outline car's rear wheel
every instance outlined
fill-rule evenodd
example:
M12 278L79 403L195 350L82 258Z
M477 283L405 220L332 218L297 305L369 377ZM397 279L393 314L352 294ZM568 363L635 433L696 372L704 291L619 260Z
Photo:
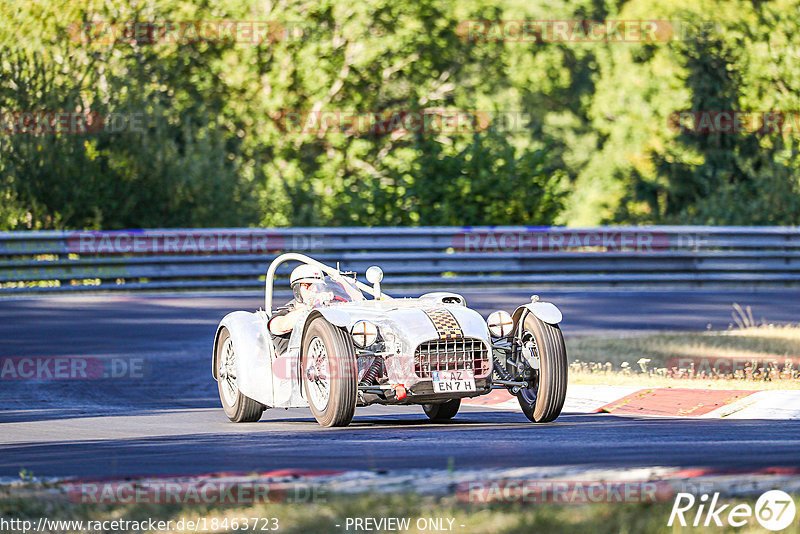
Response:
M527 351L534 361L538 355L539 370L531 369L527 387L520 390L516 395L523 412L532 422L539 423L551 422L560 415L566 396L568 366L565 346L563 336L558 325L551 325L544 322L531 313L526 313L521 322L517 335L517 341L524 355Z
M453 399L443 403L431 404L423 404L423 409L426 415L433 421L442 421L452 419L457 413L460 407L461 399Z
M238 380L236 374L236 354L233 341L227 328L222 327L216 348L216 360L218 364L218 389L223 408L229 419L234 422L258 422L265 408L262 404L242 394L238 387Z
M354 347L352 341L343 330L332 325L322 317L316 317L311 323L304 334L302 352L302 375L305 394L314 416L320 425L325 427L346 426L353 420L357 399L357 380L358 370Z

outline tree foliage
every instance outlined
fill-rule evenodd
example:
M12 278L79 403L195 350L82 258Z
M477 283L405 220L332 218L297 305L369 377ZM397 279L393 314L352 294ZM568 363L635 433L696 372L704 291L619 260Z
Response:
M800 219L798 132L693 133L671 128L672 116L683 110L800 112L800 13L792 0L752 1L557 0L543 5L515 0L372 2L207 0L105 1L5 0L0 7L0 114L59 110L128 119L127 126L83 133L23 134L0 130L0 229L274 225L419 225L661 223L734 224L797 224ZM528 20L670 20L676 33L664 42L553 42L464 38L465 21ZM287 128L286 114L331 111L386 114L433 113L437 110L524 117L514 129L492 125L465 131L331 130ZM123 39L87 43L81 24L101 21L271 21L267 38L258 44L220 40Z

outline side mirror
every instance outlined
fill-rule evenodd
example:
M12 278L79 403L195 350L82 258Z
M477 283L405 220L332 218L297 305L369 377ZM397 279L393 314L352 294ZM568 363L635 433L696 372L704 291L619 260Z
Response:
M381 293L380 284L383 278L383 272L381 268L377 266L372 266L367 269L365 274L368 282L373 285L374 293L375 293L374 298L376 299L380 299Z

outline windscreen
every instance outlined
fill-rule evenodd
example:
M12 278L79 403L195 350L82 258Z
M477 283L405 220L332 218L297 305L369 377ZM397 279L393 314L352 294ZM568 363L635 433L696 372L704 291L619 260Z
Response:
M310 299L312 304L316 306L334 304L338 302L351 302L364 301L365 298L352 279L342 276L326 276L322 281L312 284L308 291L313 295Z

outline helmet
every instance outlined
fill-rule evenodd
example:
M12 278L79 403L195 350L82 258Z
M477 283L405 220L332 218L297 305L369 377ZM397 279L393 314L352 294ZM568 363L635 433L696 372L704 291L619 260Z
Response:
M295 268L290 275L290 284L293 288L300 283L312 283L322 281L324 277L322 271L316 267L309 265L302 265Z

